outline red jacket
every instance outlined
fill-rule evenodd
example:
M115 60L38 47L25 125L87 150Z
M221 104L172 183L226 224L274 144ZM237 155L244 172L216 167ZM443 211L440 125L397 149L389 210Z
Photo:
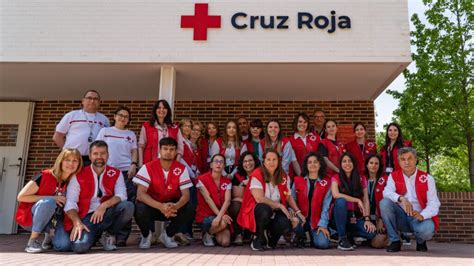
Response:
M319 182L315 182L315 186L312 199L311 206L311 219L310 224L312 229L317 229L318 224L320 219L324 198L331 186L331 182L328 178L324 178ZM305 178L297 175L294 179L294 188L295 188L297 204L301 211L304 216L307 217L309 212L308 189L308 182Z
M91 166L87 166L82 169L76 176L78 182L80 186L80 190L79 199L77 203L78 207L78 214L80 219L83 219L88 213L90 207L90 203L94 195L96 187L94 180L93 170ZM105 190L105 192L99 201L104 202L111 198L115 195L115 185L120 175L120 170L110 166L106 165L103 176L101 179L102 185ZM64 227L66 231L72 230L72 222L67 215L64 220Z
M55 196L58 183L56 179L53 175L50 170L43 170L41 173L41 179L39 189L35 195L42 196ZM23 227L32 226L32 216L31 209L35 203L31 202L20 202L16 214L16 222ZM66 184L64 184L64 191L65 193Z
M220 177L220 183L218 188L214 181L211 172L205 174L198 177L198 180L202 183L209 193L216 207L220 210L225 200L225 194L227 190L227 186L230 186L231 180L223 176ZM198 201L195 218L196 222L201 223L205 217L212 216L216 215L209 206L205 200L205 199L200 191L198 194Z
M377 146L375 142L366 140L364 146L364 150L361 150L359 145L356 140L353 141L346 144L347 150L349 152L354 156L357 164L359 174L364 176L365 166L365 161L368 157L369 155L376 154L377 152Z
M422 209L426 208L427 204L428 180L428 174L420 170L417 170L416 178L415 183L415 189L418 200ZM391 175L395 183L396 193L403 196L407 193L407 190L402 170L392 172ZM438 215L431 217L435 225L435 230L438 231L439 227L439 219Z
M143 153L143 164L147 163L153 160L158 158L159 141L158 136L158 130L155 126L151 126L148 121L143 123L143 127L145 128L146 136L146 140L145 147ZM178 135L179 129L178 125L173 124L171 127L167 127L168 136L178 141Z
M252 232L256 232L256 227L254 210L256 205L255 197L251 194L250 185L252 178L255 178L262 183L263 187L263 191L265 194L265 182L260 168L257 168L251 175L249 180L249 184L245 188L242 205L237 221L242 227L247 229ZM278 187L282 204L286 206L286 197L291 194L288 190L288 184L287 186L288 179L286 176Z
M335 166L339 168L339 162L340 158L345 151L346 153L346 148L344 144L338 141L336 141L336 145L334 145L332 141L326 138L321 140L321 142L326 148L328 152L328 160L332 162ZM337 173L328 167L327 170L327 175L330 176L337 174Z
M180 177L185 170L185 166L177 161L173 161L170 167L167 179L165 182L164 172L159 159L146 164L145 165L151 180L150 184L148 188L147 193L155 200L162 203L169 202L173 202L178 201L181 196L181 192L180 187ZM190 180L186 182L192 182Z
M320 135L314 135L311 133L306 135L306 145L300 137L295 138L294 135L290 137L289 138L291 144L296 156L298 163L302 166L304 159L305 156L311 152L317 152L318 146L321 140L319 136Z
M394 165L393 169L394 168L392 172L396 171L401 170L401 168L398 161L398 157L397 155L398 151L398 147L395 146L391 152L391 155L393 159ZM386 145L385 145L381 147L380 154L382 157L382 165L385 173L387 154ZM411 147L412 145L411 141L407 140L405 140L403 144L404 147Z

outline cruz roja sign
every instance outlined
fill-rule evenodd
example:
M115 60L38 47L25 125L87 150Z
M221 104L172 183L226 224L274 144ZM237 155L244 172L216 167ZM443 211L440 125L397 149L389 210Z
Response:
M317 28L323 30L327 30L328 33L334 33L337 28L342 29L351 29L351 21L349 16L336 16L336 11L330 11L330 16L319 15L315 16L313 14L306 12L297 12L297 29L310 29ZM231 18L231 23L234 28L239 29L243 29L260 27L264 29L290 29L290 16L281 15L277 16L257 16L253 15L249 16L247 13L241 12L237 12Z
M249 15L244 12L237 12L231 16L231 25L236 29L240 30L260 28L265 29L290 29L293 20L290 16L284 15ZM314 15L308 12L297 12L296 17L296 23L295 27L299 29L318 29L327 31L329 33L333 33L338 29L351 29L351 21L350 17L344 15L338 16L333 9L328 16L322 15ZM207 32L208 28L221 28L221 15L208 15L208 3L197 3L195 6L195 11L194 15L185 15L181 16L181 28L194 28L193 40L207 40Z

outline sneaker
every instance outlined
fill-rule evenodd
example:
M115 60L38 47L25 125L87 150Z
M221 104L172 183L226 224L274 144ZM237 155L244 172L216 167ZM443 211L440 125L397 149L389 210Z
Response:
M402 245L400 241L395 241L391 242L389 246L386 249L387 252L397 252L401 251L401 247Z
M259 238L254 238L254 239L251 243L251 249L254 251L264 251L264 249Z
M427 252L428 250L427 245L425 240L423 243L418 243L417 241L416 250L416 251Z
M361 245L363 241L364 242L368 240L367 239L362 237L354 237L353 240L354 241L356 245Z
M208 247L212 247L215 246L215 243L214 243L212 235L210 235L210 234L206 232L203 236L202 239L204 246Z
M105 251L112 251L117 249L116 245L115 244L115 236L112 235L107 232L104 232L101 237L100 240L100 242L102 246Z
M339 240L338 247L336 247L340 250L347 251L353 251L354 249L354 248L350 242L346 237L344 237Z
M237 236L236 234L234 241L234 245L238 246L242 246L243 244L243 238L242 234L238 234Z
M400 236L402 245L409 246L411 245L411 240L406 234L402 233L401 234Z
M168 236L166 232L166 230L165 230L161 233L160 238L161 243L165 245L165 247L170 248L177 248L178 246L178 245L174 240L174 239Z
M190 245L190 241L187 239L185 235L181 233L177 233L176 235L175 233L174 239L178 244L178 245L182 246L186 246Z
M337 243L339 242L338 239L339 238L337 234L332 234L331 236L330 234L329 240L330 242Z
M47 233L45 233L45 236L41 245L42 249L44 250L48 250L52 249L52 238L51 234Z
M149 249L151 247L152 237L152 232L150 231L147 237L143 237L143 235L141 235L141 239L139 244L139 248L142 249Z
M190 233L185 233L184 235L189 241L193 241L196 239L192 236L194 235L188 234Z
M288 245L287 244L287 242L283 235L278 239L277 245L282 246Z
M29 240L28 243L27 247L25 249L26 252L29 253L39 253L43 252L41 245L37 239L33 239L35 240Z

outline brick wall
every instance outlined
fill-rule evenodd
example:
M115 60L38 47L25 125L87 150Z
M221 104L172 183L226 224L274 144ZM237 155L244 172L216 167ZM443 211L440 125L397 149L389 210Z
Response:
M374 106L372 101L334 101L330 102L312 101L176 101L175 106L175 122L184 117L188 117L204 122L214 121L218 123L220 128L223 128L227 120L236 118L242 115L249 119L260 118L265 122L270 118L277 118L281 121L284 133L287 134L291 132L291 125L294 115L298 112L306 112L311 116L316 107L324 109L327 117L336 119L340 125L351 125L355 121L361 121L366 124L369 136L373 137L375 128ZM34 173L52 165L59 151L51 139L57 123L67 111L80 108L80 101L40 101L36 103L31 137L26 177L31 177ZM118 105L126 105L132 110L132 119L130 127L138 136L141 125L149 116L154 101L106 101L101 104L100 111L112 119L113 112Z
M434 238L438 241L449 242L457 242L474 243L474 192L439 192L438 194L441 202L440 215L440 229Z
M0 146L4 146L4 147L8 146L12 147L16 146L17 137L18 129L18 125L12 124L0 124Z

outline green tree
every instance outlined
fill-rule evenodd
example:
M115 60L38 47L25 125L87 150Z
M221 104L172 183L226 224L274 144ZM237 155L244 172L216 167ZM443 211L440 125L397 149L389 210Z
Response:
M464 167L468 169L470 184L474 187L474 160L473 147L474 125L474 97L472 89L473 63L473 45L472 40L474 11L473 13L473 0L422 0L427 7L425 14L428 24L423 24L416 13L411 19L415 27L412 33L412 44L415 48L412 58L416 65L416 70L412 72L407 70L404 72L407 88L402 94L394 91L388 92L401 102L395 114L403 126L405 134L414 141L415 147L420 151L421 157L425 161L427 170L431 168L430 161L439 155L454 156L453 150L458 148L469 158Z

